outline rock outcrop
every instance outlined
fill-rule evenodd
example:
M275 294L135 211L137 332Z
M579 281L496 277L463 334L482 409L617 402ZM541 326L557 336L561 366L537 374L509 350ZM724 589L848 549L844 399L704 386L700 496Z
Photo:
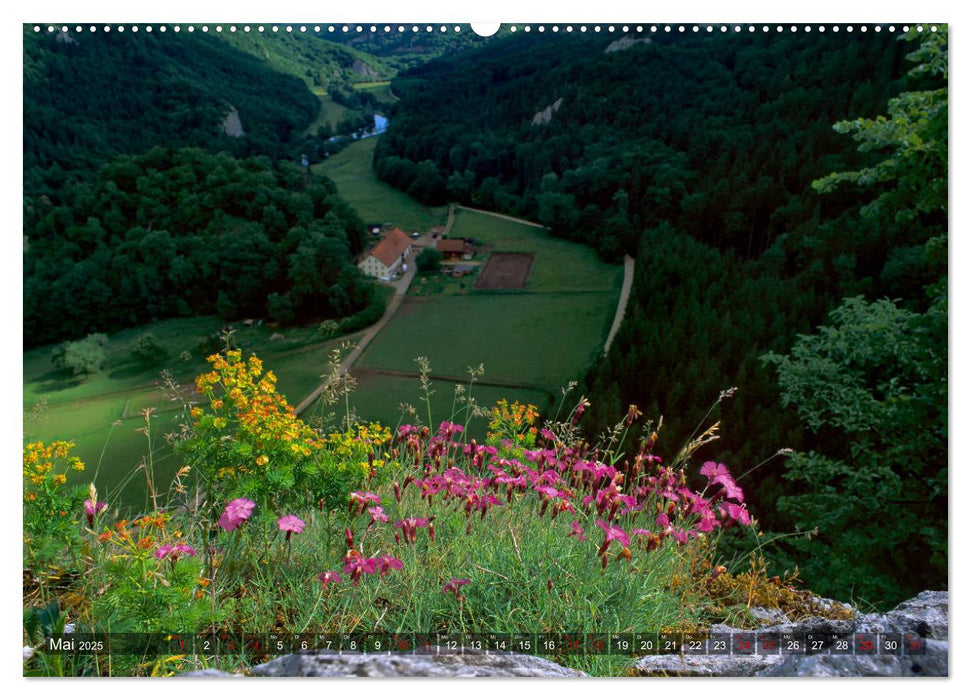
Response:
M608 45L603 53L612 53L629 49L639 44L650 44L652 40L648 37L635 38L628 36L624 36Z
M536 113L531 120L531 124L532 126L549 124L554 113L559 110L563 102L563 98L561 97L550 105Z
M225 116L221 124L222 129L225 134L232 137L237 138L241 137L245 134L239 114L236 108L230 105L230 110Z
M713 626L710 634L747 633L782 633L800 636L809 634L818 635L888 634L911 635L924 638L925 653L915 654L905 652L901 655L810 653L739 656L697 655L653 655L640 658L633 665L632 670L636 675L657 676L848 676L948 676L948 592L926 591L886 613L857 614L852 620L833 620L814 618L793 622L783 616L767 626L754 630L741 630L722 625Z
M770 623L756 630L742 630L723 625L713 625L711 635L773 633L792 635L797 638L811 634L818 638L833 635L845 636L859 634L910 635L923 639L925 653L881 654L834 654L827 650L819 653L729 655L656 655L641 657L631 667L632 675L653 676L798 677L927 676L947 677L948 673L948 592L926 591L886 613L857 614L851 619L827 619L816 617L793 622L777 611L752 610ZM586 677L585 673L562 666L544 658L520 654L452 653L429 655L413 655L345 653L322 651L281 656L247 670L246 675L269 677L539 677L555 678ZM184 676L224 678L241 676L212 669L189 672Z
M338 654L334 652L321 651L311 654L290 654L253 667L253 676L276 677L513 677L586 677L584 673L564 667L546 659L520 654L461 653L436 655L412 655Z

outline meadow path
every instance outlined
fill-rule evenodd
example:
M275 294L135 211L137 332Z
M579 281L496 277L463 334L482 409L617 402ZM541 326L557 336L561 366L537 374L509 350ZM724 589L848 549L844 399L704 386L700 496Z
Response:
M413 262L418 253L414 252L407 260L408 270L400 279L393 282L387 283L395 289L395 293L389 301L384 313L376 323L366 329L357 344L339 366L339 376L349 372L373 339L384 327L400 306L416 273L416 266ZM296 406L295 413L299 415L316 401L329 384L329 379L324 381L318 386ZM415 240L415 247L420 249L435 243L430 235L426 233L419 238ZM453 210L450 206L449 216L445 231L446 236L450 230L453 220Z
M538 228L547 228L541 224L523 219L514 217L507 215L460 205L450 205L456 208L487 215L490 216Z
M634 274L635 260L630 255L625 255L624 262L624 278L618 303L614 318L605 343L603 353L606 357L614 338L620 327L626 312L627 305L633 281Z

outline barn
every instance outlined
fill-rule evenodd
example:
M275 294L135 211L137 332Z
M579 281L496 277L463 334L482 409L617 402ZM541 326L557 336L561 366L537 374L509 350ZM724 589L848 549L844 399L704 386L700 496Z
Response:
M367 275L386 281L392 277L412 251L412 242L407 234L396 227L373 248L357 265Z

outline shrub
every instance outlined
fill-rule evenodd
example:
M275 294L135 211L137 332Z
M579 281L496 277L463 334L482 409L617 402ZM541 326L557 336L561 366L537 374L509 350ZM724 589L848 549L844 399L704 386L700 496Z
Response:
M168 350L158 342L157 338L151 333L146 333L139 336L129 348L129 353L133 361L146 365L158 363L165 359L168 355Z
M209 402L208 407L196 406L191 409L193 434L179 446L213 500L227 500L232 497L252 498L265 507L306 506L332 500L358 484L369 471L368 460L374 461L376 454L365 449L390 440L390 434L383 438L380 426L361 426L348 433L322 437L297 417L284 397L276 391L276 378L273 372L263 372L261 361L253 354L245 362L239 350L232 350L208 357L213 369L196 380L197 389Z
M84 489L69 486L67 472L71 470L77 472L84 471L85 465L78 457L69 455L74 443L62 441L54 441L47 445L42 442L29 443L23 447L23 521L24 563L26 567L39 571L56 564L61 564L70 557L73 547L79 540L79 530L76 519L82 508Z
M416 258L415 262L418 272L433 272L437 271L442 260L442 253L433 247L426 247Z

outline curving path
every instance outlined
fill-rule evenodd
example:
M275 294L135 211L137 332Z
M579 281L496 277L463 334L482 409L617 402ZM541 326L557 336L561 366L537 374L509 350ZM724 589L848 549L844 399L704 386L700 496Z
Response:
M452 207L482 214L538 228L547 228L541 224L523 219L499 213L474 208L461 205L449 205Z
M635 259L628 255L625 255L624 262L624 277L615 315L604 346L603 355L606 356L610 348L616 334L618 332L626 312L627 305L633 281L635 264Z

